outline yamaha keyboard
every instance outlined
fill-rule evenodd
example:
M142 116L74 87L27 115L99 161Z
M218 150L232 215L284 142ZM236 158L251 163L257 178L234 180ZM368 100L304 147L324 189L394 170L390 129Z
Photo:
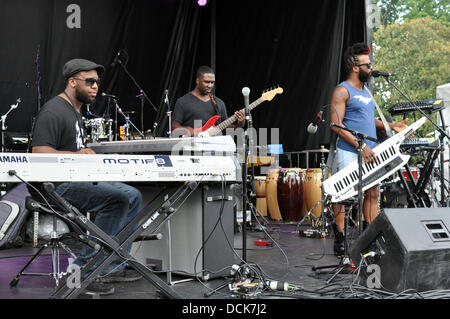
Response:
M406 164L411 156L400 153L400 146L403 141L421 126L422 126L427 119L424 117L414 123L375 147L373 150L376 155L374 163L363 163L362 168L362 191L366 190L379 183L394 173ZM358 160L356 160L323 182L323 187L324 193L331 198L331 202L340 202L358 194L359 171Z
M105 154L108 153L136 153L141 154L145 153L156 154L163 154L182 155L186 153L198 152L199 153L207 152L236 153L236 145L233 139L230 135L223 135L225 136L203 137L181 138L162 138L146 139L119 141L102 141L86 145L97 153Z
M229 156L179 156L157 155L113 155L91 154L54 154L32 153L0 153L0 182L21 182L14 174L28 182L88 182L111 181L136 182L171 182L200 181L209 182L236 181L240 179L238 171L240 166L235 157Z
M395 115L404 114L417 111L416 106L421 110L425 112L433 113L441 110L445 107L442 99L430 99L428 100L423 100L413 101L414 105L410 102L400 102L395 104L388 109L388 111L391 115Z
M400 148L409 149L409 148L430 147L439 147L439 141L435 138L407 138L401 143Z

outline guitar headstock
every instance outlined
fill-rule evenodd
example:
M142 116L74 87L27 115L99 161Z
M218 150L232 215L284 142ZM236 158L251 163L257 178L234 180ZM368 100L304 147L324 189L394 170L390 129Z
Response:
M261 96L264 100L269 101L271 101L274 97L275 95L283 93L283 89L281 87L277 87L275 88L269 89L263 92L262 96Z

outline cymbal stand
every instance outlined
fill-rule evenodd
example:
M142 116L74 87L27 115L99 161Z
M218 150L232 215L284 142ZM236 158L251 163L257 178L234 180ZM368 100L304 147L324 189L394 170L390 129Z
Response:
M131 125L139 134L142 138L144 138L144 134L136 127L130 119L130 117L123 112L119 106L116 99L114 98L112 98L113 101L117 111L124 117L125 121L126 132L127 140L129 137L129 125Z

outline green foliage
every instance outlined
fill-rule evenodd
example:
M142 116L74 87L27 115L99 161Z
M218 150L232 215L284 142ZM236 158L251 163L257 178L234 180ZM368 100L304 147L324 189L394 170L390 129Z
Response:
M381 12L381 24L385 26L391 24L402 21L405 19L412 19L429 17L440 22L445 25L450 26L450 0L381 0L379 1L375 1Z
M400 23L395 23L381 27L373 34L373 55L374 69L382 70L397 74L389 79L413 100L422 100L435 98L437 86L450 82L450 27L428 17L423 18L407 19ZM398 102L408 101L382 78L376 78L374 89L376 102L383 108L386 115L389 107ZM434 131L432 124L428 122L418 131L423 135L428 132ZM413 118L409 117L408 125L413 122ZM416 114L419 119L422 114ZM436 120L436 114L432 117ZM414 2L412 0L403 2ZM394 120L403 119L401 117Z

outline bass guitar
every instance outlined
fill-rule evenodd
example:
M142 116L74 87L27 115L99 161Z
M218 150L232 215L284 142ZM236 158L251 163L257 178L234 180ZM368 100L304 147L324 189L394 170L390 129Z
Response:
M221 133L225 129L229 126L236 121L236 116L234 115L225 120L216 126L214 126L217 121L220 118L217 114L208 120L203 127L194 129L195 135L202 137L206 137L215 136ZM275 95L283 93L283 89L280 87L276 87L278 88L271 89L264 92L261 97L253 102L249 106L249 111L253 110L256 107L265 101L271 101Z

